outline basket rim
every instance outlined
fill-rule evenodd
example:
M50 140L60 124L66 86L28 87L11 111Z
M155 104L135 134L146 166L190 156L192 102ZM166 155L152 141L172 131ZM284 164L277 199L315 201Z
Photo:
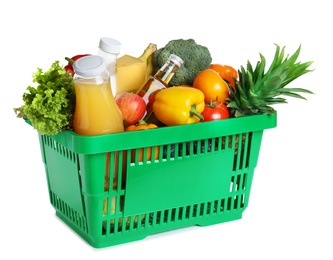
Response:
M259 131L276 127L277 123L277 112L272 115L266 114L245 116L241 117L218 120L193 124L161 127L147 130L126 132L92 136L85 136L77 134L71 130L66 130L55 135L49 137L74 152L80 154L92 154L138 148L169 144L174 143L184 142L237 134L248 132ZM47 135L38 134L42 137Z

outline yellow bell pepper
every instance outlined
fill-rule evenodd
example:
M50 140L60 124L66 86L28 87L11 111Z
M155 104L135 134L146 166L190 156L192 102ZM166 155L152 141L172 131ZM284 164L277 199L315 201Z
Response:
M196 123L203 119L203 117L200 113L204 110L205 107L204 96L203 92L190 86L174 86L162 90L157 93L153 105L153 111L157 119L166 125L170 126L186 124L191 124Z

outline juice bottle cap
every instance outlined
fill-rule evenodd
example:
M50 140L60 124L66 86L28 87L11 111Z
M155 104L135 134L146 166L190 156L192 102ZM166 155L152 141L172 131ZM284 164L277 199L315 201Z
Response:
M103 72L106 68L106 64L104 58L101 57L96 55L91 55L80 58L74 62L73 67L75 74L77 74L84 77L93 77L98 75Z
M119 54L121 49L121 43L117 40L112 38L106 37L102 37L100 40L99 44L99 48L104 51L108 53Z
M179 68L184 62L180 57L174 54L172 54L169 56L169 60L173 61L176 65L178 65Z

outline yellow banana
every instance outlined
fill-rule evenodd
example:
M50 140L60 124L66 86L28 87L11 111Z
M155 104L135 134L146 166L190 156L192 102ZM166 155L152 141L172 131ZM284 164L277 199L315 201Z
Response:
M150 43L146 48L142 54L142 55L138 57L134 57L126 54L118 58L116 64L116 71L117 89L116 94L127 91L128 92L135 91L143 86L147 80L153 73L152 54L156 51L157 47L156 44Z
M157 49L157 45L152 43L150 43L146 48L140 57L137 57L146 63L146 79L147 79L152 75L153 71L153 66L152 62L153 54Z

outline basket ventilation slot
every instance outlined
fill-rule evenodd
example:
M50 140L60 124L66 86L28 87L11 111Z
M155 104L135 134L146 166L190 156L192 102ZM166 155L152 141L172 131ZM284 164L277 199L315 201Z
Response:
M84 231L87 232L88 232L88 230L86 222L86 218L69 206L63 201L55 194L51 192L50 196L51 198L51 204L62 214L69 219Z
M186 221L194 221L200 224L200 218L204 218L208 215L220 215L229 212L245 208L248 200L247 191L249 187L246 170L249 165L249 157L251 146L252 132L235 135L232 135L180 143L163 145L159 146L157 150L148 147L124 151L117 154L113 153L107 155L107 160L110 160L110 169L107 169L105 190L110 196L104 198L103 205L102 235L111 235L128 231L145 229L152 227L175 224ZM218 200L191 205L131 216L125 216L123 211L125 194L126 174L120 174L125 170L121 167L127 160L131 161L127 163L157 163L161 160L173 160L210 153L222 150L230 150L234 152L233 161L233 174L230 180L230 196ZM114 181L111 189L109 182L113 179ZM118 164L118 168L114 166ZM127 157L128 153L131 156Z

